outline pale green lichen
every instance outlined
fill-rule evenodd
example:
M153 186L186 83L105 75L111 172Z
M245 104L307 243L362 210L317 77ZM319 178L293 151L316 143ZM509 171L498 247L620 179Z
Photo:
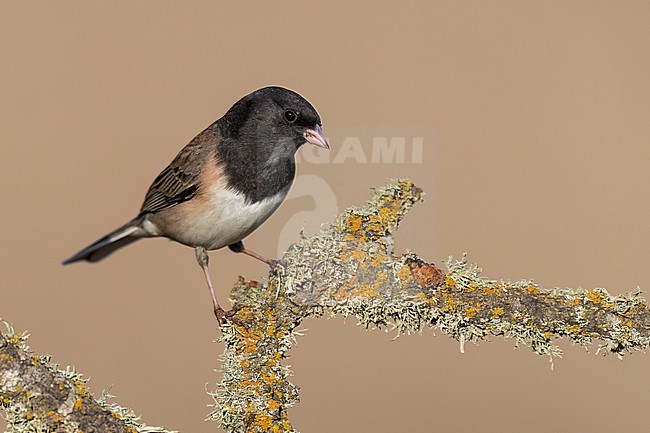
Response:
M100 405L111 412L116 418L121 420L127 428L134 432L145 433L179 433L174 430L167 430L161 427L146 425L136 413L131 409L123 407L114 402L108 400L115 398L107 391L103 391L97 401Z
M223 379L214 393L214 410L208 418L220 421L227 432L294 432L285 411L298 401L297 388L289 380L290 370L278 364L295 341L296 328L304 318L330 315L355 316L365 328L384 328L401 334L420 333L427 328L440 331L458 340L462 351L467 342L477 342L491 335L514 339L516 344L529 345L534 352L552 358L562 353L551 338L568 337L575 343L586 345L597 339L603 342L599 349L621 356L633 350L645 350L650 345L648 305L636 293L611 297L604 289L582 290L559 289L545 290L528 280L514 282L485 279L479 267L467 263L466 258L446 261L446 273L411 253L394 256L392 233L411 206L421 199L422 192L407 180L396 180L387 186L376 190L373 198L362 207L346 210L331 224L291 246L268 282L260 283L241 280L230 295L236 306L242 307L222 329L224 334Z
M87 386L87 379L73 368L69 367L62 369L56 364L52 363L50 356L35 356L27 345L28 333L17 334L11 326L0 319L7 329L0 336L0 403L4 411L8 432L13 433L55 432L68 433L77 433L89 430L134 433L167 433L164 429L145 425L133 412L112 403L107 402L108 394L104 394L95 402Z

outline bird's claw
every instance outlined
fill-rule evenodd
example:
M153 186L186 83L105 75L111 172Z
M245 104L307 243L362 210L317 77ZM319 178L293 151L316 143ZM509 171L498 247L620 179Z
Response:
M214 308L214 313L220 326L224 325L227 320L228 316L226 312L222 307L217 306L215 307Z
M269 265L271 273L275 273L276 269L277 271L278 266L285 267L286 267L287 263L286 259L280 258L282 259L278 259L270 260Z
M236 314L242 307L241 305L234 305L231 309L227 311L223 310L220 306L214 308L214 313L220 326L222 326L228 321L235 323L234 317Z

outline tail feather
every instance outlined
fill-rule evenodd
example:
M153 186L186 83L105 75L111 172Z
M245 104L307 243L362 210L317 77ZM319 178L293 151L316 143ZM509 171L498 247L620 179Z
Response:
M64 261L62 265L65 265L80 261L96 262L106 257L116 250L132 243L138 240L142 237L142 230L140 226L141 218L136 218L125 225L107 235Z

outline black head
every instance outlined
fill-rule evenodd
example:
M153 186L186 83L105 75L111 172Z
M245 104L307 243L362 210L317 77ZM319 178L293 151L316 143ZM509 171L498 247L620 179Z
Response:
M322 125L320 117L313 106L305 99L297 93L282 87L266 87L255 91L239 100L223 117L223 131L225 136L246 138L250 140L252 144L274 147L278 145L287 147L288 141L293 144L293 151L306 142L328 149L329 145L322 131Z
M290 90L279 87L267 87L258 90L244 97L235 104L216 124L222 136L217 145L217 154L228 177L230 187L244 193L250 201L257 202L277 193L290 185L295 175L295 151L306 142L328 149L330 148L321 128L321 119L312 105L300 95Z

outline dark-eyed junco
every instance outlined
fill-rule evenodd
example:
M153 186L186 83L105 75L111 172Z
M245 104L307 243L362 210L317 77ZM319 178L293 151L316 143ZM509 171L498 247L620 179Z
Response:
M249 255L270 264L271 260L245 248L242 240L262 224L278 207L287 195L295 175L295 153L302 144L309 143L328 149L329 145L321 127L321 119L312 105L297 93L281 87L265 87L245 96L231 107L225 115L195 137L158 176L150 187L138 216L126 224L64 261L64 265L79 261L97 262L120 248L141 238L162 236L194 248L198 263L202 267L211 293L215 314L221 323L227 315L217 301L208 271L208 250L214 250L229 246L231 250Z

